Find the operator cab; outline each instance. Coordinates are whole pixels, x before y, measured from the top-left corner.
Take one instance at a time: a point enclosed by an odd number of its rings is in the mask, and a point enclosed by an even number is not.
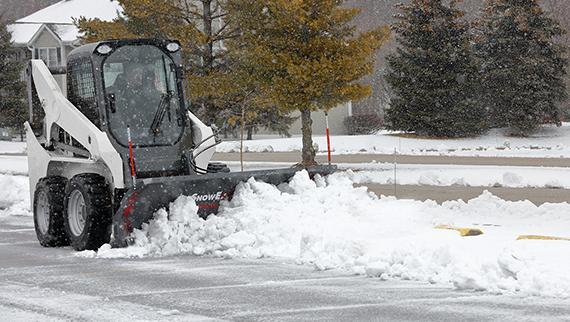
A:
[[[108,120],[110,131],[117,141],[125,146],[128,142],[126,128],[130,127],[133,138],[138,145],[145,146],[173,144],[177,141],[182,133],[183,127],[180,110],[180,102],[176,79],[176,66],[171,58],[159,48],[151,45],[140,45],[138,46],[123,46],[110,53],[103,63],[103,89],[105,93]]]
[[[128,129],[130,129],[133,142],[137,147],[145,147],[175,145],[181,138],[184,131],[184,104],[179,51],[181,47],[177,42],[153,39],[137,40],[117,40],[100,42],[83,46],[70,53],[68,67],[68,99],[77,107],[99,128],[109,133],[113,140],[123,147],[128,145]]]
[[[137,39],[135,40],[113,40],[84,45],[72,51],[68,58],[67,76],[68,82],[68,100],[102,131],[106,132],[114,147],[123,157],[125,173],[130,173],[129,164],[127,160],[130,133],[137,160],[137,174],[138,178],[185,175],[190,173],[184,153],[193,147],[191,125],[188,119],[184,98],[183,79],[180,50],[180,44],[175,41],[156,39]]]

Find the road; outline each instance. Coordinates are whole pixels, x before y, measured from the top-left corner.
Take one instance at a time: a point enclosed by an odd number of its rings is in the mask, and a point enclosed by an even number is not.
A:
[[[459,186],[445,187],[429,186],[407,185],[399,185],[395,187],[392,185],[386,185],[366,184],[369,190],[379,196],[383,195],[388,196],[395,196],[399,199],[432,200],[440,203],[451,200],[459,200],[468,201],[479,196],[486,190],[499,197],[505,200],[512,201],[519,201],[528,200],[532,202],[536,205],[541,205],[545,203],[557,203],[566,202],[570,203],[570,191],[565,189],[522,188],[484,187],[471,187]]]
[[[510,158],[488,157],[466,157],[444,156],[424,156],[402,155],[391,155],[369,154],[352,154],[350,155],[333,155],[333,162],[338,163],[369,163],[373,161],[393,163],[395,160],[399,163],[404,164],[439,164],[462,165],[483,165],[506,166],[532,166],[555,167],[570,167],[570,159],[566,158]],[[273,152],[269,153],[244,153],[244,161],[257,162],[286,162],[295,163],[300,161],[300,152]],[[239,161],[240,157],[239,153],[215,153],[214,158],[219,161]],[[326,155],[317,155],[316,160],[321,163],[326,163]]]
[[[407,281],[385,281],[353,275],[340,271],[316,271],[309,267],[274,259],[252,260],[231,260],[205,257],[183,256],[142,260],[130,259],[107,260],[78,258],[70,248],[48,249],[38,246],[28,217],[16,218],[0,218],[0,312],[4,321],[25,320],[46,321],[74,320],[95,321],[159,320],[197,321],[218,320],[251,321],[479,321],[487,320],[514,321],[570,321],[570,300],[530,298],[474,292],[454,291],[452,287]]]

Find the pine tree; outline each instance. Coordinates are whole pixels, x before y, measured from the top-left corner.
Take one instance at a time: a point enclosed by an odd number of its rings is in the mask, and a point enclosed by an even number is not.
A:
[[[0,126],[7,127],[11,127],[23,132],[23,123],[27,120],[28,112],[25,99],[25,85],[21,78],[21,73],[23,69],[23,64],[17,61],[13,56],[13,50],[10,31],[9,33],[4,22],[0,22]]]
[[[386,120],[392,130],[412,131],[419,135],[442,137],[458,137],[476,135],[486,130],[484,110],[476,104],[474,97],[475,73],[476,69],[470,47],[467,24],[461,20],[464,13],[457,8],[457,1],[452,1],[432,0],[414,0],[409,4],[400,6],[401,14],[397,16],[398,22],[392,26],[397,35],[399,46],[396,53],[388,57],[389,71],[385,77],[394,93],[391,102],[391,107],[387,111]]]
[[[496,126],[510,127],[515,135],[528,135],[537,129],[541,124],[548,123],[560,124],[561,112],[557,104],[567,98],[565,80],[567,61],[565,57],[565,48],[555,43],[556,37],[563,35],[564,31],[556,21],[546,15],[536,0],[488,0],[477,25],[476,54],[480,63],[480,79],[483,103],[489,108],[492,122]]]
[[[240,28],[241,35],[237,53],[240,57],[241,64],[249,67],[259,85],[256,90],[259,95],[283,111],[299,110],[301,114],[303,139],[302,166],[311,166],[315,164],[315,153],[312,140],[311,111],[327,111],[342,103],[363,98],[370,94],[371,87],[357,82],[364,76],[371,73],[373,69],[375,52],[388,37],[389,33],[388,28],[381,28],[357,34],[351,23],[359,10],[345,7],[343,0],[235,0],[230,2],[229,15]]]

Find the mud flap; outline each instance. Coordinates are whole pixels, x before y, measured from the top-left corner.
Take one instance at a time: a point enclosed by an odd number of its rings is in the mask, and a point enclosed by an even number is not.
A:
[[[199,208],[199,215],[205,218],[209,215],[217,213],[221,200],[231,200],[238,183],[246,181],[253,177],[257,180],[276,185],[289,181],[299,170],[292,168],[290,169],[283,169],[229,173],[220,173],[197,176],[166,177],[162,178],[142,179],[137,180],[137,190],[132,189],[127,192],[123,198],[121,204],[113,218],[111,243],[113,247],[124,247],[131,243],[129,239],[133,229],[140,229],[144,223],[149,222],[157,210],[167,207],[180,196],[193,196]],[[337,166],[319,166],[307,170],[312,179],[316,174],[325,176],[333,173],[337,170]]]

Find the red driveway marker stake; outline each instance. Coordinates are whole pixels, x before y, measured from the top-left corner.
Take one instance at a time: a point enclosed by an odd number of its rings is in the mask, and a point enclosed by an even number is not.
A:
[[[326,130],[327,143],[328,157],[328,162],[330,166],[331,164],[332,159],[331,156],[331,149],[330,134],[329,125],[328,114],[329,113],[325,112]]]
[[[129,159],[131,171],[131,175],[133,183],[133,186],[136,190],[136,172],[134,158],[133,145],[132,141],[131,136],[130,126],[127,126],[128,143],[129,151]]]

